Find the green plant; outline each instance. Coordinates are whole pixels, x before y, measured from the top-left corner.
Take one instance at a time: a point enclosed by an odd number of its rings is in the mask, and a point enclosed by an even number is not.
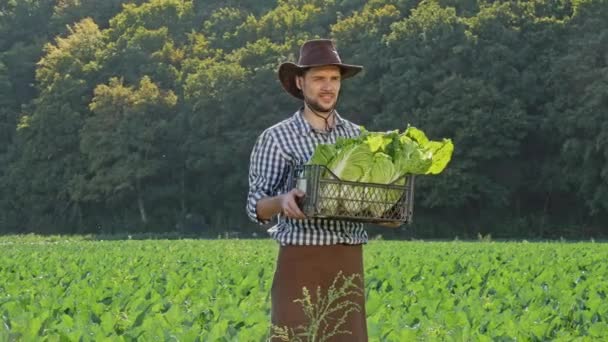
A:
[[[284,326],[272,326],[273,335],[272,338],[278,338],[283,341],[301,342],[305,341],[312,342],[321,342],[329,340],[333,336],[353,333],[342,328],[349,314],[354,311],[359,312],[361,309],[360,305],[348,299],[351,296],[364,296],[363,288],[355,281],[362,278],[360,274],[353,274],[347,277],[339,272],[324,296],[320,287],[318,287],[316,293],[317,302],[314,302],[307,287],[303,287],[303,298],[294,300],[294,302],[300,303],[304,311],[308,321],[308,325],[302,325],[295,328]],[[342,285],[337,286],[338,282]],[[338,314],[337,318],[333,317]]]
[[[340,180],[368,182],[383,184],[389,184],[399,179],[406,174],[437,174],[442,172],[450,161],[454,147],[451,139],[444,139],[440,141],[432,141],[428,139],[423,131],[410,125],[402,134],[397,130],[386,132],[370,132],[364,129],[358,137],[350,138],[338,138],[335,144],[321,144],[317,146],[309,162],[312,165],[326,165]]]

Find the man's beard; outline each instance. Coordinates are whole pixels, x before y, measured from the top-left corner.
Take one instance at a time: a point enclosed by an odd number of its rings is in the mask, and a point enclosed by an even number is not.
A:
[[[329,114],[333,111],[336,106],[337,102],[337,97],[333,105],[328,108],[325,108],[320,105],[318,101],[315,101],[305,95],[304,96],[304,100],[305,102],[308,106],[310,108],[314,111],[320,113],[324,113]]]

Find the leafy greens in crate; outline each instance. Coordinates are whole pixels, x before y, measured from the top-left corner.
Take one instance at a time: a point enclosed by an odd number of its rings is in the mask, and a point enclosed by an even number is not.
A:
[[[317,146],[308,164],[325,166],[342,181],[383,184],[392,184],[405,185],[405,175],[414,175],[437,174],[443,171],[449,162],[453,152],[453,142],[449,139],[444,139],[440,141],[430,141],[422,130],[409,126],[402,134],[397,130],[386,132],[370,132],[364,129],[359,137],[353,138],[339,138],[335,144],[322,144]],[[322,202],[322,210],[326,212],[335,212],[340,204],[340,199],[346,198],[345,192],[350,192],[349,196],[353,196],[357,198],[366,198],[366,193],[371,190],[363,186],[353,189],[358,193],[352,194],[353,188],[349,189],[338,184],[329,184],[322,189],[321,197],[332,198]],[[384,205],[373,205],[363,201],[357,201],[346,207],[353,214],[369,209],[375,216],[379,217],[398,201],[402,193],[396,190],[387,190]]]

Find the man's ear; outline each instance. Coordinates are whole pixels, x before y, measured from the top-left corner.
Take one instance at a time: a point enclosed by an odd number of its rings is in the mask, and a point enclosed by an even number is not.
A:
[[[301,77],[300,76],[296,76],[296,80],[295,78],[296,83],[296,87],[301,90],[302,90],[301,79]]]

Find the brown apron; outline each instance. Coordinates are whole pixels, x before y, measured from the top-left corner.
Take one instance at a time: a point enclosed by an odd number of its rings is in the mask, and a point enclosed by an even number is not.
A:
[[[273,327],[288,327],[296,333],[304,331],[300,327],[308,327],[310,322],[301,303],[293,300],[304,298],[303,287],[308,288],[313,304],[319,304],[317,296],[317,287],[321,287],[321,297],[326,296],[329,289],[337,278],[335,289],[339,289],[343,283],[344,277],[337,277],[340,270],[345,277],[355,274],[359,274],[355,278],[355,285],[350,288],[351,294],[338,299],[330,308],[337,308],[336,304],[344,307],[331,314],[320,325],[317,331],[318,336],[328,336],[330,331],[337,327],[336,333],[329,341],[347,341],[351,342],[368,341],[366,321],[363,270],[362,245],[345,245],[341,244],[326,246],[280,246],[277,263],[271,291],[271,319]],[[291,339],[277,339],[277,331],[273,328],[274,336],[270,341],[282,341]],[[300,338],[305,341],[310,341],[310,337]],[[353,310],[356,306],[351,303],[358,305],[358,310]],[[339,325],[340,318],[344,318],[343,322]]]

